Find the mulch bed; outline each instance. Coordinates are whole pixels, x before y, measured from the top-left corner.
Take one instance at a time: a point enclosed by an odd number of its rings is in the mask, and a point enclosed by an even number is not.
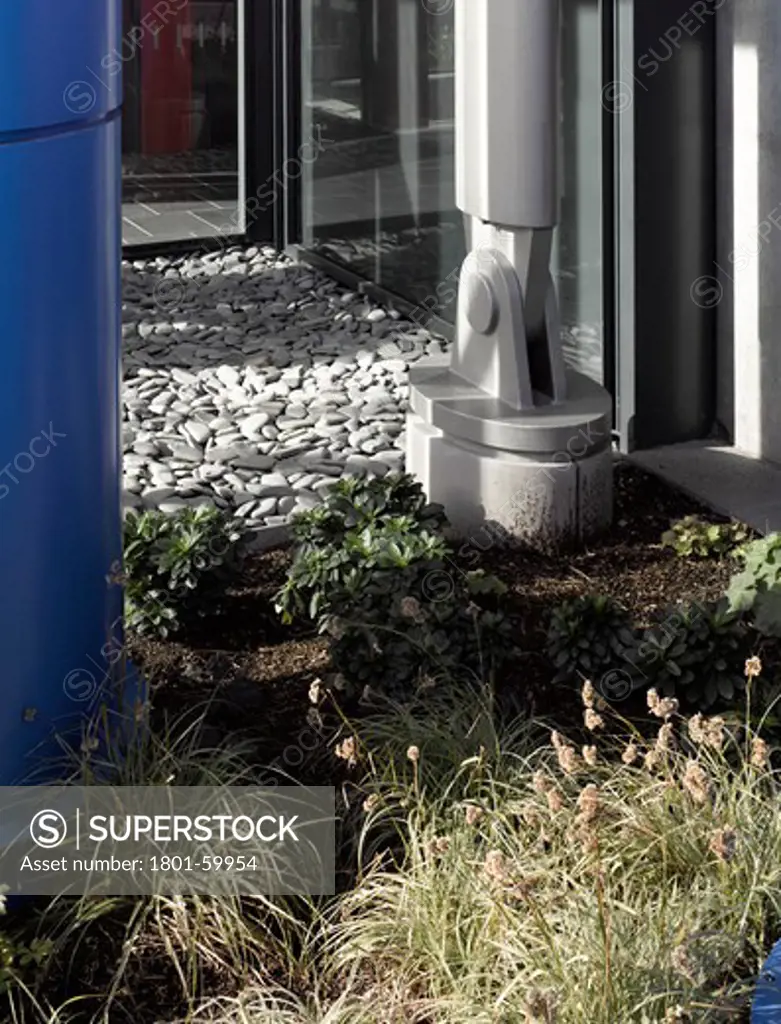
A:
[[[284,582],[292,552],[279,549],[253,555],[244,562],[240,578],[205,604],[203,614],[175,639],[160,641],[136,638],[131,641],[131,655],[151,684],[154,713],[174,715],[208,705],[206,720],[216,735],[255,735],[263,741],[266,764],[301,730],[309,704],[307,695],[311,682],[329,671],[326,643],[309,628],[283,626],[273,607],[274,595]],[[735,566],[728,559],[681,559],[659,542],[672,520],[697,512],[713,520],[713,514],[667,484],[625,462],[615,470],[615,523],[609,534],[579,553],[546,555],[523,549],[490,548],[479,552],[479,562],[470,550],[467,569],[482,567],[500,577],[510,588],[503,605],[511,618],[522,654],[498,683],[519,710],[524,706],[542,715],[560,704],[550,685],[553,672],[543,652],[547,616],[560,601],[583,594],[608,594],[623,604],[638,623],[645,623],[656,612],[675,602],[717,599],[724,591]]]

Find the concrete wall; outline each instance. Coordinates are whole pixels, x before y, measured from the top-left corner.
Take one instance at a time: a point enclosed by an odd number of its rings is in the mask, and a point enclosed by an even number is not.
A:
[[[718,126],[718,260],[712,292],[701,293],[718,301],[718,382],[717,415],[736,445],[751,453],[781,463],[781,213],[781,3],[777,0],[734,0],[721,6],[718,16]]]

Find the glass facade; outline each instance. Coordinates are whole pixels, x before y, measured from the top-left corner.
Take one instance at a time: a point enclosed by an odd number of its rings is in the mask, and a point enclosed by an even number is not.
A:
[[[301,52],[303,119],[303,140],[320,139],[319,158],[306,168],[302,184],[304,247],[345,267],[451,323],[455,312],[453,283],[465,254],[464,221],[455,206],[454,117],[454,16],[451,4],[422,3],[418,0],[302,0]],[[553,267],[559,290],[566,355],[570,362],[600,380],[603,372],[601,104],[602,92],[599,0],[564,0],[562,38],[561,222],[554,247]]]
[[[603,275],[604,271],[602,134],[603,96],[600,0],[563,0],[562,4],[560,173],[561,177],[560,221],[554,242],[553,269],[558,288],[564,350],[569,362],[595,379],[602,380],[604,343]]]
[[[302,238],[288,239],[419,307],[424,315],[454,321],[457,274],[466,251],[464,218],[455,206],[454,89],[454,12],[452,3],[415,0],[287,0],[300,10],[300,31],[288,45],[298,50],[301,72],[301,148],[309,144],[317,159],[304,161],[299,189]],[[212,236],[243,231],[241,116],[242,108],[242,0],[124,0],[124,29],[121,58],[126,78],[123,132],[124,240],[127,245]],[[561,220],[554,243],[553,270],[559,292],[565,352],[569,361],[599,380],[603,374],[604,313],[603,304],[602,62],[600,0],[563,0],[561,104]],[[263,137],[256,144],[271,152],[272,141]]]
[[[122,48],[118,58],[123,64],[125,88],[123,127],[123,239],[126,244],[149,243],[218,235],[229,225],[239,232],[243,226],[238,215],[240,187],[240,38],[241,0],[171,0],[163,5],[156,0],[124,0]]]
[[[318,133],[322,141],[318,160],[308,168],[303,183],[303,245],[417,304],[425,301],[436,292],[436,285],[459,266],[464,254],[463,224],[454,197],[453,14],[432,15],[419,0],[302,0],[303,139]]]

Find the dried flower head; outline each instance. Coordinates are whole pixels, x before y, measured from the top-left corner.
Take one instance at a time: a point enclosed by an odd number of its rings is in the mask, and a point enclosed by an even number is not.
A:
[[[487,853],[483,865],[483,872],[491,881],[500,884],[505,885],[511,882],[511,875],[508,869],[505,855],[502,851],[496,850],[492,850]]]
[[[355,767],[358,759],[357,754],[357,742],[354,736],[349,736],[336,746],[334,752],[337,758],[346,762],[349,767]]]
[[[512,886],[507,894],[518,900],[526,901],[533,895],[535,890],[544,882],[544,877],[537,875],[526,875],[520,877]]]
[[[659,728],[655,744],[656,751],[660,754],[664,754],[676,749],[676,744],[673,724],[666,721]]]
[[[692,984],[696,984],[698,973],[697,967],[690,954],[690,950],[683,944],[676,947],[671,954],[671,964],[676,973],[682,976]]]
[[[763,770],[767,768],[769,764],[769,748],[765,740],[760,737],[754,737],[751,746],[751,755],[750,760],[753,767]]]
[[[647,751],[644,757],[644,766],[647,771],[652,772],[657,770],[663,762],[663,755],[654,747]]]
[[[546,794],[553,786],[553,784],[548,775],[539,769],[533,776],[532,785],[535,792],[540,795]]]
[[[585,763],[590,767],[596,767],[598,760],[598,756],[597,747],[593,745],[584,745],[582,748],[582,756]]]
[[[745,676],[750,679],[757,677],[762,673],[762,662],[758,656],[753,656],[746,660],[744,670]]]
[[[407,750],[406,755],[409,761],[413,763],[417,763],[420,759],[420,752],[419,747],[415,745],[411,745]]]
[[[414,596],[406,596],[401,599],[400,606],[400,612],[402,617],[414,620],[419,618],[421,614],[421,607],[419,602]]]
[[[526,1018],[526,1024],[556,1024],[558,1015],[556,998],[553,992],[533,989],[526,997],[524,1010]]]
[[[521,806],[519,813],[522,821],[530,828],[536,830],[540,828],[542,824],[542,818],[537,808],[532,805],[527,804]]]
[[[688,723],[688,730],[690,738],[696,743],[713,748],[719,752],[723,749],[726,722],[721,716],[715,716],[707,719],[698,713],[691,718]]]
[[[730,827],[724,827],[715,832],[709,844],[710,850],[723,862],[728,863],[733,860],[737,849],[737,833]]]
[[[584,682],[581,693],[582,701],[585,709],[594,709],[597,695],[595,690],[591,681],[588,680]]]
[[[308,699],[313,705],[317,705],[323,697],[323,692],[322,681],[318,678],[313,681],[310,686],[308,692]]]
[[[574,748],[556,731],[551,732],[551,742],[556,752],[559,765],[566,774],[572,774],[577,771],[580,765],[578,755]]]
[[[708,800],[711,790],[711,785],[707,774],[700,764],[695,761],[689,760],[682,778],[682,785],[696,803],[703,804]]]
[[[655,717],[661,718],[666,720],[674,714],[678,712],[679,706],[678,700],[674,698],[661,698],[655,688],[650,688],[647,694],[647,703],[650,710]]]
[[[688,720],[687,727],[688,735],[694,743],[701,744],[705,743],[704,717],[701,713],[697,713]]]
[[[581,823],[576,831],[577,838],[579,839],[584,853],[587,854],[596,853],[599,849],[599,836],[591,823]]]
[[[634,741],[630,741],[626,746],[622,754],[621,759],[624,764],[630,766],[636,763],[640,754],[639,748]]]
[[[465,812],[465,816],[466,824],[470,827],[474,827],[481,821],[484,816],[484,812],[481,807],[474,805],[467,805]]]
[[[573,746],[563,745],[557,749],[557,756],[560,767],[565,774],[571,775],[577,772],[580,766],[580,760]]]
[[[586,728],[591,731],[598,731],[604,727],[604,721],[601,715],[600,715],[591,708],[587,708],[584,713],[584,720]]]
[[[564,802],[562,797],[558,790],[554,789],[550,789],[546,794],[547,803],[550,811],[553,813],[558,813],[564,806]]]
[[[713,716],[704,722],[705,740],[705,744],[720,753],[723,748],[726,724],[724,719],[719,716]]]
[[[367,814],[373,812],[380,803],[380,798],[378,794],[374,793],[369,795],[363,802],[363,809]]]
[[[448,837],[444,836],[435,837],[427,842],[424,847],[426,855],[432,859],[443,855],[448,852],[450,845],[450,841]]]
[[[690,1024],[692,1018],[688,1012],[680,1004],[667,1010],[663,1019],[662,1024]]]
[[[595,821],[599,815],[601,808],[601,804],[598,786],[589,783],[580,793],[577,801],[577,805],[579,812],[578,818],[581,824],[589,824]]]

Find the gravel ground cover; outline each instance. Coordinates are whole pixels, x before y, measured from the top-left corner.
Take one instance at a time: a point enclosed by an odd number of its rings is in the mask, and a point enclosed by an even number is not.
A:
[[[403,468],[408,365],[422,357],[444,353],[446,342],[387,307],[380,306],[309,267],[297,265],[271,248],[253,248],[124,263],[123,271],[123,434],[125,507],[173,510],[189,505],[212,504],[235,513],[272,542],[292,513],[318,503],[321,492],[341,476],[365,472],[381,475]]]

